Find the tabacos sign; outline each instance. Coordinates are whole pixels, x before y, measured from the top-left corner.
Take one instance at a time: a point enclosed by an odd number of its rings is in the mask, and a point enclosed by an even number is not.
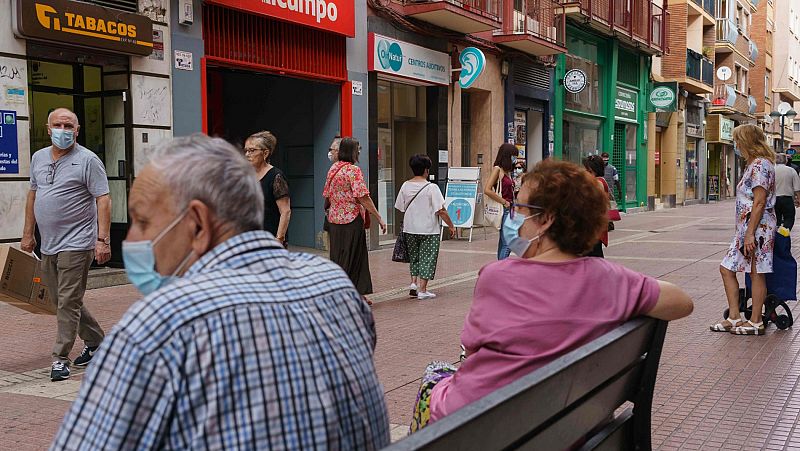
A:
[[[368,45],[369,51],[368,60],[369,70],[394,75],[405,78],[423,81],[434,84],[446,85],[450,84],[450,58],[448,54],[376,34],[370,33],[368,37]]]
[[[206,2],[234,8],[245,12],[263,15],[298,24],[350,37],[355,37],[354,6],[354,0],[206,0]]]
[[[73,45],[92,47],[119,53],[147,56],[153,51],[153,31],[151,19],[143,15],[134,14],[86,3],[66,0],[17,0],[13,13],[15,33],[24,38],[63,43]]]

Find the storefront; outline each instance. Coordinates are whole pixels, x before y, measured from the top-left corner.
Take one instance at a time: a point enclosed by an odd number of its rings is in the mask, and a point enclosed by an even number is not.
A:
[[[334,136],[351,136],[353,85],[348,81],[346,39],[355,35],[353,0],[318,1],[314,3],[302,1],[293,2],[222,0],[211,0],[203,4],[202,17],[204,56],[201,60],[203,108],[203,131],[213,136],[221,136],[240,148],[249,135],[260,130],[269,130],[278,138],[278,148],[272,163],[286,174],[291,193],[292,215],[288,234],[289,244],[306,247],[322,247],[323,204],[321,195],[330,163],[326,155]]]
[[[538,162],[551,155],[553,134],[550,108],[553,93],[552,89],[553,69],[537,63],[533,63],[524,58],[514,58],[504,64],[509,65],[506,95],[506,141],[515,144],[519,150],[519,158],[522,167],[529,169]]]
[[[735,167],[736,161],[733,151],[733,134],[734,122],[718,114],[711,114],[706,117],[705,138],[708,147],[707,160],[707,200],[712,201],[722,200],[733,196],[737,172]]]
[[[0,241],[17,241],[21,235],[25,196],[29,186],[29,163],[33,152],[50,145],[47,129],[47,116],[56,108],[70,108],[77,116],[81,127],[77,142],[96,153],[105,164],[112,198],[112,220],[111,229],[112,265],[121,266],[121,243],[128,230],[127,195],[136,172],[146,161],[145,153],[148,147],[172,134],[170,62],[163,52],[169,42],[165,8],[148,8],[145,14],[139,14],[135,6],[123,1],[110,1],[107,7],[62,0],[13,0],[13,30],[0,30],[0,107],[6,124],[10,120],[16,123],[17,143],[4,143],[3,153],[13,154],[20,163],[15,167],[7,166],[0,173],[0,197],[11,200],[7,211],[0,214]]]
[[[433,162],[431,182],[444,181],[444,177],[439,177],[439,166],[445,174],[448,162],[447,151],[440,160],[438,128],[440,123],[440,111],[447,113],[440,105],[447,99],[447,88],[451,79],[451,63],[449,54],[392,37],[370,32],[368,38],[369,57],[368,63],[370,86],[370,111],[376,114],[370,114],[370,149],[374,149],[375,165],[371,165],[370,179],[377,181],[377,208],[387,224],[387,232],[379,237],[380,244],[392,242],[402,220],[402,214],[394,208],[396,196],[403,182],[413,177],[408,161],[415,154],[427,154]]]
[[[649,80],[647,57],[623,47],[616,40],[603,38],[568,25],[567,38],[568,54],[560,56],[556,70],[556,78],[561,84],[556,87],[555,130],[555,145],[554,156],[578,164],[589,155],[608,151],[612,163],[619,172],[622,193],[618,197],[624,209],[643,207],[646,201],[647,154],[646,143],[647,139],[646,116],[643,106]]]
[[[687,107],[686,138],[685,175],[685,194],[684,205],[689,205],[697,202],[706,200],[704,188],[706,180],[706,173],[703,155],[706,147],[703,127],[702,122],[702,108],[697,108]]]

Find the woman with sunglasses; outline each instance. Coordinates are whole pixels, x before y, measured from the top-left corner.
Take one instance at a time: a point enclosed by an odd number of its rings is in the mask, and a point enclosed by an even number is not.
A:
[[[487,265],[481,271],[475,287],[473,303],[466,318],[461,337],[467,356],[458,370],[443,362],[434,362],[426,369],[412,423],[412,431],[453,412],[524,376],[555,359],[601,336],[634,317],[644,315],[665,320],[674,320],[690,314],[694,306],[688,295],[676,286],[633,271],[604,259],[581,257],[593,247],[607,226],[607,200],[594,177],[576,164],[546,159],[524,176],[516,204],[512,205],[502,231],[510,249],[516,256]]]

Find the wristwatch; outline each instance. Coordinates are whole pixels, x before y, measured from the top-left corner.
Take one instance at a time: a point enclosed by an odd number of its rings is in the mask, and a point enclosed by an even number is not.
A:
[[[103,238],[99,238],[99,236],[97,240],[99,242],[101,242],[107,245],[110,245],[110,237]]]

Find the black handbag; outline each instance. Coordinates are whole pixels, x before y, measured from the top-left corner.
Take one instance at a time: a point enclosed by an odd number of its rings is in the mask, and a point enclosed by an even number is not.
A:
[[[392,254],[392,262],[410,263],[410,257],[408,253],[406,238],[405,234],[403,231],[403,226],[401,222],[400,232],[397,237]],[[432,183],[429,183],[419,190],[407,205],[405,210],[407,211],[410,206],[419,194]]]

